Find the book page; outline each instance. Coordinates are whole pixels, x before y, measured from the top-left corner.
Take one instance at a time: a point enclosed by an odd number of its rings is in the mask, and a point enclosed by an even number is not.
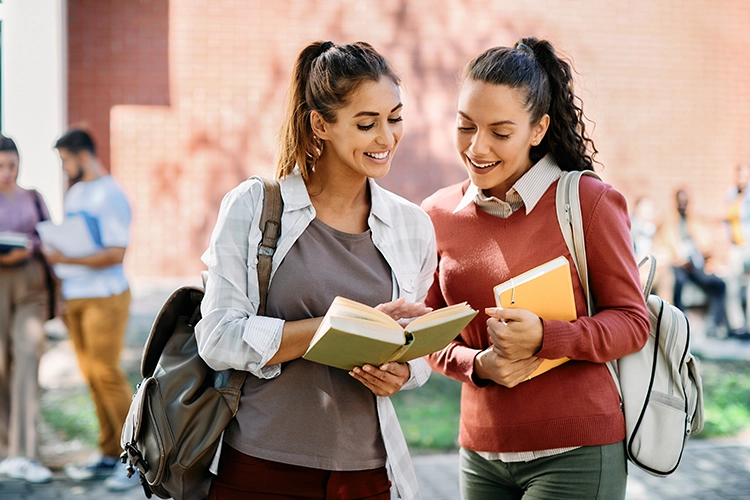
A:
[[[414,327],[410,324],[407,328],[413,337],[411,344],[405,349],[398,353],[394,361],[405,362],[437,351],[448,345],[470,322],[476,316],[477,311],[473,310],[465,304],[456,304],[461,307],[453,309],[454,314],[442,315],[438,318]]]
[[[24,233],[17,232],[11,231],[0,231],[0,244],[4,245],[20,247],[22,248],[26,246],[30,241],[28,236]]]
[[[400,331],[404,329],[395,320],[383,312],[371,307],[337,295],[328,310],[327,315],[345,317],[358,318],[378,323],[389,327],[398,329]]]
[[[466,302],[463,302],[432,311],[411,321],[405,329],[411,331],[431,326],[442,322],[447,318],[462,316],[471,312],[472,311]]]

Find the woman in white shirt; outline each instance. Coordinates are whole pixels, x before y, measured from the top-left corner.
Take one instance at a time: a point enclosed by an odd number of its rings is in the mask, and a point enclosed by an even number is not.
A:
[[[402,107],[398,78],[384,58],[364,42],[337,46],[331,42],[314,42],[301,51],[296,62],[280,142],[277,171],[284,203],[280,237],[273,263],[265,316],[257,316],[259,299],[256,250],[261,237],[258,225],[263,203],[263,185],[251,178],[226,194],[209,247],[203,257],[210,273],[196,334],[201,355],[214,370],[231,368],[249,371],[237,417],[226,430],[218,473],[212,484],[210,499],[255,498],[299,498],[354,499],[420,498],[406,444],[388,396],[403,388],[421,386],[430,375],[424,360],[359,367],[349,372],[300,359],[334,296],[339,295],[380,308],[396,319],[419,316],[426,311],[422,303],[433,277],[436,261],[434,234],[429,218],[419,207],[379,187],[373,180],[386,175],[402,135]]]

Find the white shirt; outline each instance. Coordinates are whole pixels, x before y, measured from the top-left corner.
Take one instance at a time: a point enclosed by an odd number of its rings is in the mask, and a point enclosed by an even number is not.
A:
[[[257,248],[261,238],[259,221],[263,205],[263,185],[258,179],[250,179],[229,192],[224,198],[208,249],[201,258],[208,267],[209,279],[201,306],[202,318],[195,331],[200,356],[215,370],[234,369],[244,370],[257,377],[271,379],[281,374],[281,364],[265,366],[280,347],[284,320],[256,315],[259,302],[257,271]],[[368,220],[373,242],[390,266],[393,280],[393,299],[403,297],[409,302],[423,302],[432,282],[437,261],[434,231],[428,215],[417,206],[379,187],[373,180],[369,180],[372,207]],[[377,397],[377,408],[380,427],[387,454],[387,468],[392,481],[392,498],[421,499],[407,446],[390,399],[386,397]],[[281,235],[273,258],[271,279],[291,247],[315,217],[315,212],[302,177],[296,172],[280,181],[284,208],[281,221]],[[403,390],[423,385],[429,377],[431,369],[423,359],[410,361],[411,375]]]

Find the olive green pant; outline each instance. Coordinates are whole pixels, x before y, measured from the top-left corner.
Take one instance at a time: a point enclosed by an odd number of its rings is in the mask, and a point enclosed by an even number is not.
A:
[[[537,459],[527,462],[505,462],[498,460],[486,460],[475,452],[464,449],[460,449],[460,487],[462,500],[621,500],[625,498],[627,478],[627,469],[624,444],[620,442],[608,445],[583,447],[557,455]]]

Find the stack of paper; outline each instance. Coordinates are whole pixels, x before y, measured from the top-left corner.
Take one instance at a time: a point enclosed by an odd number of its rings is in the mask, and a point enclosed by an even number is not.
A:
[[[37,231],[43,243],[57,250],[66,256],[75,258],[88,256],[101,249],[94,241],[85,219],[81,216],[71,216],[64,219],[58,226],[51,221],[40,221],[36,226]],[[67,264],[55,264],[54,269],[58,277],[65,279],[84,274],[89,270],[86,266]]]
[[[4,254],[18,248],[24,248],[28,246],[30,240],[26,234],[12,231],[2,231],[0,234],[0,254]]]

